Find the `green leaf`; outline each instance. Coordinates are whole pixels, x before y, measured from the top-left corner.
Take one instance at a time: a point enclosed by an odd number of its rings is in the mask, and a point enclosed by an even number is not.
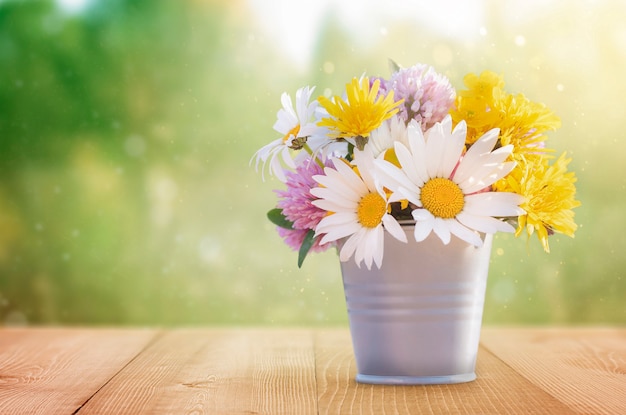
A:
[[[347,161],[351,162],[353,160],[354,148],[355,148],[354,144],[350,143],[348,143],[348,153],[345,157]]]
[[[392,73],[398,72],[401,68],[394,60],[390,59],[389,60],[389,66],[391,70]]]
[[[298,256],[298,267],[301,268],[303,262],[314,243],[315,231],[313,230],[309,230],[306,235],[300,248]]]
[[[269,220],[273,223],[278,226],[286,229],[293,230],[293,223],[285,218],[281,210],[283,209],[275,208],[268,211],[267,216]]]

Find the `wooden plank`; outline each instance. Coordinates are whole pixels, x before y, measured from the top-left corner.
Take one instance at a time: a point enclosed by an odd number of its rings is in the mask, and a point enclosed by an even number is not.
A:
[[[7,415],[13,414],[18,415],[40,414],[51,415],[71,415],[114,375],[132,360],[155,336],[155,330],[92,329],[50,328],[26,328],[24,329],[0,329],[0,414]]]
[[[565,328],[491,328],[483,330],[482,339],[484,346],[533,383],[539,386],[581,414],[626,414],[626,328],[581,328],[577,329]]]
[[[78,415],[97,414],[177,414],[317,414],[316,401],[314,359],[311,330],[285,329],[230,329],[181,329],[169,331],[129,365],[103,388],[79,411]]]
[[[563,415],[576,413],[565,405],[521,376],[485,349],[480,349],[478,359],[476,381],[462,384],[450,385],[404,386],[389,386],[358,384],[354,381],[356,370],[349,334],[346,330],[326,330],[316,332],[315,344],[319,401],[319,414],[370,414],[374,415],[393,414],[528,414],[556,414]]]

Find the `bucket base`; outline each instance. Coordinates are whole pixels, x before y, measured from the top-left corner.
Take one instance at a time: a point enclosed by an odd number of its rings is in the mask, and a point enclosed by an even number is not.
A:
[[[475,372],[470,373],[445,376],[383,376],[375,375],[357,374],[355,380],[360,383],[387,385],[423,385],[446,384],[452,384],[469,382],[475,380],[476,376]]]

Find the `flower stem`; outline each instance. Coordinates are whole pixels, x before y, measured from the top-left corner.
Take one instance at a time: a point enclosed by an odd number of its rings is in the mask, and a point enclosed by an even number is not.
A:
[[[312,156],[312,157],[321,168],[324,169],[325,167],[324,163],[316,156],[314,154],[312,150],[308,144],[306,142],[303,147],[307,152],[308,154]]]

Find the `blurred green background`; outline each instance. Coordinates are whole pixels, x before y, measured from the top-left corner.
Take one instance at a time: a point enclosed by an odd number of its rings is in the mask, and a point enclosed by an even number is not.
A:
[[[550,146],[575,157],[570,167],[579,176],[576,219],[580,226],[575,239],[555,236],[551,240],[552,254],[545,254],[536,241],[499,234],[495,240],[484,317],[485,323],[523,324],[626,324],[626,284],[624,99],[626,92],[626,4],[621,1],[416,1],[412,2],[314,1],[230,1],[78,0],[22,1],[0,0],[0,324],[122,324],[145,325],[243,324],[344,324],[347,320],[337,256],[331,252],[310,256],[298,270],[295,255],[282,241],[264,215],[277,202],[273,190],[281,183],[262,179],[248,164],[254,151],[277,136],[272,128],[283,90],[293,94],[299,86],[317,85],[317,92],[338,92],[353,75],[389,75],[388,57],[407,67],[421,61],[448,75],[455,86],[461,89],[463,74],[488,69],[504,74],[509,92],[520,92],[545,103],[562,118],[563,128],[550,135]]]

